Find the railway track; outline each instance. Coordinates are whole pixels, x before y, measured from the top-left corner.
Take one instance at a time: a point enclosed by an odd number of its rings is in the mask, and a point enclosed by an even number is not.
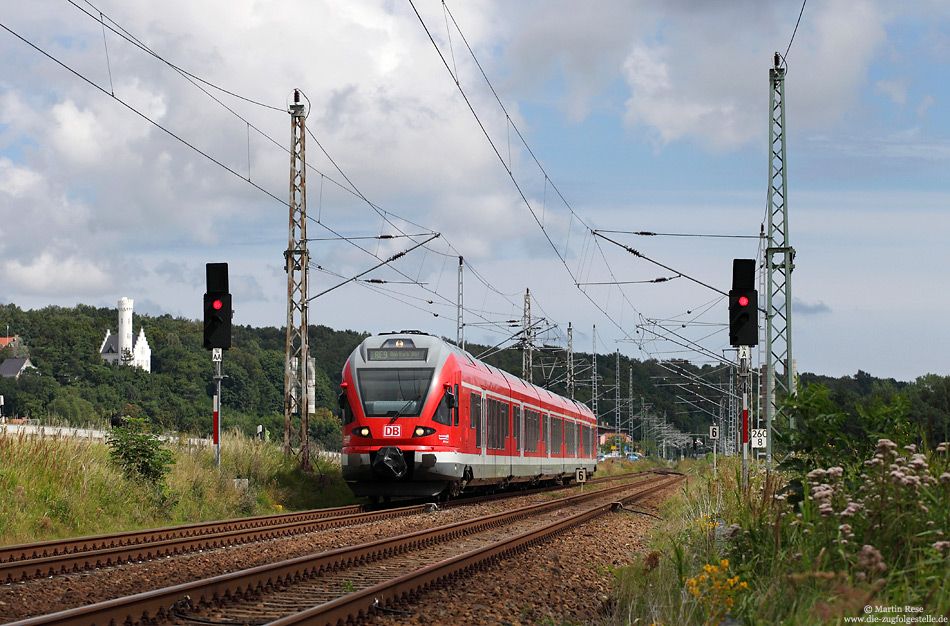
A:
[[[66,574],[206,550],[254,542],[422,513],[429,505],[421,503],[380,509],[358,505],[185,525],[0,547],[0,584]],[[553,490],[549,488],[484,496],[454,501],[442,506],[455,506]],[[590,482],[595,484],[642,475],[637,473],[603,478]]]
[[[138,623],[147,618],[152,623],[185,624],[195,619],[209,619],[220,622],[295,624],[337,623],[360,619],[376,606],[388,606],[429,587],[450,581],[551,536],[607,512],[619,501],[630,501],[667,486],[683,477],[659,475],[634,483],[610,487],[435,528],[271,564],[17,622],[16,625]]]

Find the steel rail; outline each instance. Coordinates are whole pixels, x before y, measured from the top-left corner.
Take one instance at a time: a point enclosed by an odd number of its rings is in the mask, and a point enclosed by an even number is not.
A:
[[[363,504],[282,514],[241,518],[152,529],[90,536],[0,547],[0,582],[16,582],[30,579],[64,574],[188,552],[269,539],[347,525],[364,523],[422,513],[427,505],[407,503],[403,506],[369,511]],[[442,506],[456,506],[553,490],[548,488],[483,496],[453,501]],[[588,481],[593,484],[643,475],[638,472]]]
[[[156,541],[59,554],[52,556],[0,563],[0,582],[14,582],[69,573],[174,555],[272,539],[280,537],[357,524],[418,514],[425,510],[425,504],[408,507],[285,522],[263,527],[252,526],[248,528],[164,539]]]
[[[562,507],[568,502],[577,503],[632,488],[626,484],[522,507],[506,512],[502,512],[349,547],[341,548],[168,587],[13,622],[9,626],[61,625],[66,626],[124,624],[165,617],[179,603],[184,601],[193,606],[210,603],[218,599],[245,597],[267,589],[286,585],[355,563],[366,562],[401,554],[414,549],[457,538],[468,533],[479,532],[556,507]],[[669,482],[665,475],[640,481],[639,485]]]
[[[84,551],[131,545],[183,537],[191,537],[246,528],[258,528],[299,521],[353,514],[366,510],[363,505],[351,505],[340,507],[215,521],[204,522],[141,530],[60,539],[48,541],[4,546],[0,546],[0,563],[40,558]]]
[[[623,498],[618,502],[596,506],[538,529],[534,529],[419,569],[396,578],[346,595],[332,601],[293,615],[270,622],[268,626],[325,625],[356,623],[368,617],[377,606],[386,607],[403,602],[407,598],[421,594],[434,587],[441,586],[517,554],[554,536],[591,520],[617,508],[618,504],[622,504],[642,497],[684,479],[682,475],[671,479],[661,478],[659,483],[641,491]]]

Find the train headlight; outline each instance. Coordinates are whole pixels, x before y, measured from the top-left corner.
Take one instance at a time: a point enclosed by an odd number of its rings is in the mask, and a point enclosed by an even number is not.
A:
[[[371,437],[371,430],[367,427],[362,427],[353,429],[352,434],[356,436],[361,437],[367,438]]]
[[[430,435],[435,433],[437,431],[433,428],[430,427],[416,426],[413,432],[413,437],[422,437]]]

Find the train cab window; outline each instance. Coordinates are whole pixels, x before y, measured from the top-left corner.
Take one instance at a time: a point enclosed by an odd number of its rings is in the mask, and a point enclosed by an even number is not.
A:
[[[368,417],[419,417],[426,400],[434,370],[430,368],[365,368],[358,371],[358,382],[364,409],[364,414]]]
[[[342,413],[342,425],[345,426],[353,422],[355,418],[347,397],[345,391],[340,393],[339,398],[339,403]]]
[[[444,393],[440,401],[432,418],[435,423],[451,426],[452,424],[454,408],[454,397],[449,393]]]

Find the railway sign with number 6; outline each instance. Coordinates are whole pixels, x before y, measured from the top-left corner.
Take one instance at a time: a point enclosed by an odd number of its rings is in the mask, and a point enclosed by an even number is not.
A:
[[[713,425],[709,427],[709,438],[713,440],[718,440],[719,436],[719,426]]]

